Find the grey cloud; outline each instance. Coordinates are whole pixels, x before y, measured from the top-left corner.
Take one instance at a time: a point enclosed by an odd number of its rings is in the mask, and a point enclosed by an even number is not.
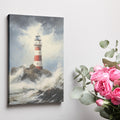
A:
[[[19,41],[17,41],[18,38],[17,37],[22,34],[20,28],[24,29],[25,30],[31,25],[35,24],[36,23],[41,23],[44,30],[44,34],[48,34],[52,32],[53,28],[54,29],[56,40],[63,40],[63,25],[64,19],[61,17],[49,17],[37,16],[33,16],[17,15],[10,15],[9,18],[10,22],[9,26],[10,28],[10,32],[9,30],[10,34],[10,62],[9,60],[10,64],[9,63],[10,67],[11,68],[15,66],[18,66],[23,64],[22,61],[19,60],[22,56],[23,55],[25,54],[26,56],[26,53],[24,53],[24,45],[23,47],[20,43],[19,45]],[[45,65],[46,68],[51,69],[53,68],[54,70],[53,66],[57,67],[56,66],[58,61],[57,59],[55,63],[55,61],[47,61]],[[18,52],[20,49],[20,54],[18,54]],[[15,59],[14,57],[15,55]]]
[[[42,24],[42,26],[44,29],[44,34],[48,34],[52,32],[53,28],[54,28],[56,34],[63,34],[63,26],[64,18],[62,17],[53,17],[37,16],[21,15],[10,15],[10,19],[11,23],[12,24],[16,25],[21,28],[26,29],[28,26],[37,22]]]

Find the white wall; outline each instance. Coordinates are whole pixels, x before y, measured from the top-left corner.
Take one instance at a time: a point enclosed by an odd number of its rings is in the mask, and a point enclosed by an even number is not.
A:
[[[58,0],[1,0],[0,3],[0,120],[104,120],[97,115],[94,111],[94,105],[89,106],[85,106],[81,104],[77,101],[73,100],[69,97],[72,89],[72,73],[75,67],[77,67],[82,64],[89,66],[93,66],[97,64],[101,64],[101,57],[103,56],[103,52],[98,46],[98,42],[101,40],[109,39],[113,44],[116,39],[120,40],[120,0]],[[7,43],[7,32],[6,17],[9,13],[14,14],[18,14],[46,16],[63,16],[65,21],[64,28],[64,62],[65,66],[64,71],[64,79],[65,84],[64,89],[64,102],[60,105],[45,105],[25,106],[8,108],[6,107],[7,81],[6,55]]]

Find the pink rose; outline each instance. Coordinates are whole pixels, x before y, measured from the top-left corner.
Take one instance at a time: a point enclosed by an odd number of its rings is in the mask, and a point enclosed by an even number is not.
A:
[[[109,73],[110,68],[108,67],[104,67],[102,71],[106,72],[104,73]]]
[[[94,80],[96,82],[100,80],[109,80],[109,74],[104,72],[104,71],[99,70],[91,74],[91,79],[90,77],[92,83]]]
[[[111,96],[111,102],[115,105],[119,105],[120,103],[120,86],[119,88],[115,88],[112,93]]]
[[[99,106],[102,106],[106,104],[109,104],[109,102],[101,99],[97,99],[99,100],[96,100],[96,104]]]
[[[110,99],[111,97],[111,93],[113,85],[111,81],[109,80],[104,80],[106,79],[102,80],[101,80],[95,83],[95,89],[94,87],[95,91],[96,91],[100,93],[100,95],[106,97],[106,99]]]
[[[117,65],[120,67],[120,64]]]
[[[97,99],[99,100],[96,100],[96,104],[99,106],[103,106],[104,102],[105,101],[101,99]]]
[[[104,69],[103,68],[103,67],[99,65],[95,66],[94,69],[95,73],[96,71]]]
[[[118,86],[116,85],[120,86],[120,80],[114,80],[114,86]]]
[[[111,68],[109,72],[110,80],[112,81],[120,79],[120,70],[119,70],[115,68]]]

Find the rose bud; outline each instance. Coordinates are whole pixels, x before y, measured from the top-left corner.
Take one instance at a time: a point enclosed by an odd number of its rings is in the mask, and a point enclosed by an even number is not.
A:
[[[109,102],[101,99],[97,99],[99,100],[96,100],[96,103],[98,106],[102,106],[108,104]]]

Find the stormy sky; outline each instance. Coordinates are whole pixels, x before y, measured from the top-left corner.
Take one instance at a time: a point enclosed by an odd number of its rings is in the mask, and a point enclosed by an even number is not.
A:
[[[35,37],[38,33],[41,37],[42,43],[42,60],[43,68],[53,71],[58,67],[56,66],[62,65],[63,67],[63,33],[64,33],[63,29],[64,19],[61,17],[50,17],[36,16],[32,16],[14,15],[9,15],[9,25],[8,23],[9,29],[9,41],[10,49],[9,47],[10,52],[9,59],[9,68],[16,67],[23,65],[31,65],[34,61],[34,43]]]

